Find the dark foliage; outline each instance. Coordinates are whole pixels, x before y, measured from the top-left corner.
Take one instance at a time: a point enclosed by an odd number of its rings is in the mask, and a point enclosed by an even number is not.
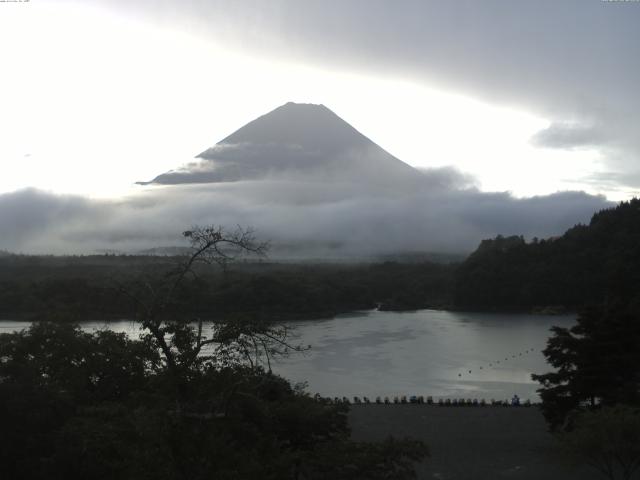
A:
[[[0,335],[0,410],[2,430],[0,450],[4,474],[9,478],[41,478],[57,454],[56,450],[65,446],[60,440],[61,432],[69,420],[91,405],[120,405],[145,386],[149,375],[159,365],[159,355],[143,343],[129,340],[122,334],[106,331],[88,334],[69,324],[35,323],[28,332]]]
[[[235,263],[233,270],[223,272],[202,266],[196,267],[197,278],[187,277],[179,287],[172,305],[168,306],[172,314],[223,317],[234,313],[273,319],[294,319],[317,318],[360,309],[370,309],[379,305],[382,309],[402,310],[446,306],[451,304],[451,290],[454,266],[427,262],[417,263],[390,262],[366,265],[334,265],[326,264],[304,265],[272,264],[262,263]],[[93,257],[16,257],[0,258],[0,318],[25,318],[50,317],[53,311],[62,320],[80,322],[88,319],[135,317],[136,305],[115,285],[126,284],[143,276],[150,282],[161,282],[167,270],[174,268],[180,259],[173,257],[139,257],[97,256]]]
[[[350,442],[345,407],[314,400],[279,377],[241,365],[216,368],[213,363],[192,365],[190,376],[183,381],[183,395],[178,407],[174,386],[175,378],[162,363],[156,350],[147,342],[130,340],[113,332],[84,333],[74,325],[56,323],[36,323],[26,332],[0,335],[0,457],[3,479],[58,479],[81,478],[104,479],[300,479],[333,478],[338,479],[413,478],[413,462],[423,459],[427,451],[420,442],[391,440],[380,444]]]
[[[555,372],[539,375],[533,375],[533,379],[540,382],[543,387],[539,390],[544,415],[553,429],[563,424],[565,428],[571,428],[571,415],[584,407],[593,408],[620,404],[631,405],[640,405],[640,310],[635,302],[617,301],[612,300],[603,306],[587,308],[579,315],[576,326],[569,328],[552,327],[553,335],[549,340],[544,353],[549,363],[555,368]]]
[[[559,437],[566,452],[572,457],[593,467],[609,480],[623,479],[630,480],[640,467],[640,409],[623,406],[605,407],[596,411],[584,412],[577,416],[575,420],[575,427],[570,431],[561,433]]]

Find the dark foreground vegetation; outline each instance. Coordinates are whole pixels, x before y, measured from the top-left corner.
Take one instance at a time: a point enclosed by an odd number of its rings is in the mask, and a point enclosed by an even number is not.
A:
[[[212,359],[194,364],[177,377],[149,340],[137,341],[109,331],[88,334],[69,324],[35,323],[28,332],[0,335],[0,459],[3,478],[12,479],[216,479],[343,479],[412,478],[413,462],[422,459],[427,451],[422,443],[410,441],[355,442],[350,440],[345,406],[331,405],[315,400],[283,379],[262,370],[228,362],[225,367],[215,366]]]

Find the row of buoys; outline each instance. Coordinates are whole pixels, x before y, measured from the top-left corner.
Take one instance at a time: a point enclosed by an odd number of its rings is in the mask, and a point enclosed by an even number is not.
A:
[[[515,359],[524,355],[535,352],[535,348],[532,347],[521,352],[519,352],[510,356],[505,356],[504,360],[500,359],[488,363],[488,367],[492,367],[501,363],[501,361],[506,362],[510,359]],[[467,374],[472,374],[473,369],[469,369]],[[483,366],[479,366],[480,371],[484,369]],[[462,373],[458,373],[458,377],[462,377]]]
[[[317,394],[313,397],[318,401],[322,401],[332,404],[384,404],[388,405],[395,404],[422,404],[442,406],[513,406],[517,407],[522,406],[528,407],[533,404],[528,400],[521,402],[519,397],[515,396],[510,400],[499,400],[491,399],[489,402],[484,399],[479,399],[450,398],[434,400],[432,396],[395,396],[391,398],[387,396],[383,397],[377,396],[373,401],[364,395],[361,399],[359,396],[355,396],[351,399],[345,396],[341,397],[323,397]]]

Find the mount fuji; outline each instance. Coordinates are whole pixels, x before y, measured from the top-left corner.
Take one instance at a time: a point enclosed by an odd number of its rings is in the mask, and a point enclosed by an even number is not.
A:
[[[252,121],[196,157],[197,161],[178,169],[161,174],[148,183],[169,185],[178,184],[233,182],[247,180],[257,180],[282,176],[299,180],[334,181],[365,184],[373,186],[396,185],[407,182],[414,183],[420,180],[422,173],[390,154],[339,117],[324,105],[300,104],[290,102]]]

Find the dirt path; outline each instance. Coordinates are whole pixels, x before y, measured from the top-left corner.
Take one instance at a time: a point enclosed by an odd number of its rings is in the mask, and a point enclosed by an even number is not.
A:
[[[390,435],[397,437],[407,436],[426,441],[432,456],[417,468],[419,479],[459,480],[497,480],[502,479],[533,480],[596,480],[600,478],[599,474],[587,467],[575,467],[568,464],[558,455],[554,439],[546,430],[544,419],[537,408],[473,407],[444,407],[421,405],[352,405],[350,416],[353,438],[357,440],[378,440]]]

